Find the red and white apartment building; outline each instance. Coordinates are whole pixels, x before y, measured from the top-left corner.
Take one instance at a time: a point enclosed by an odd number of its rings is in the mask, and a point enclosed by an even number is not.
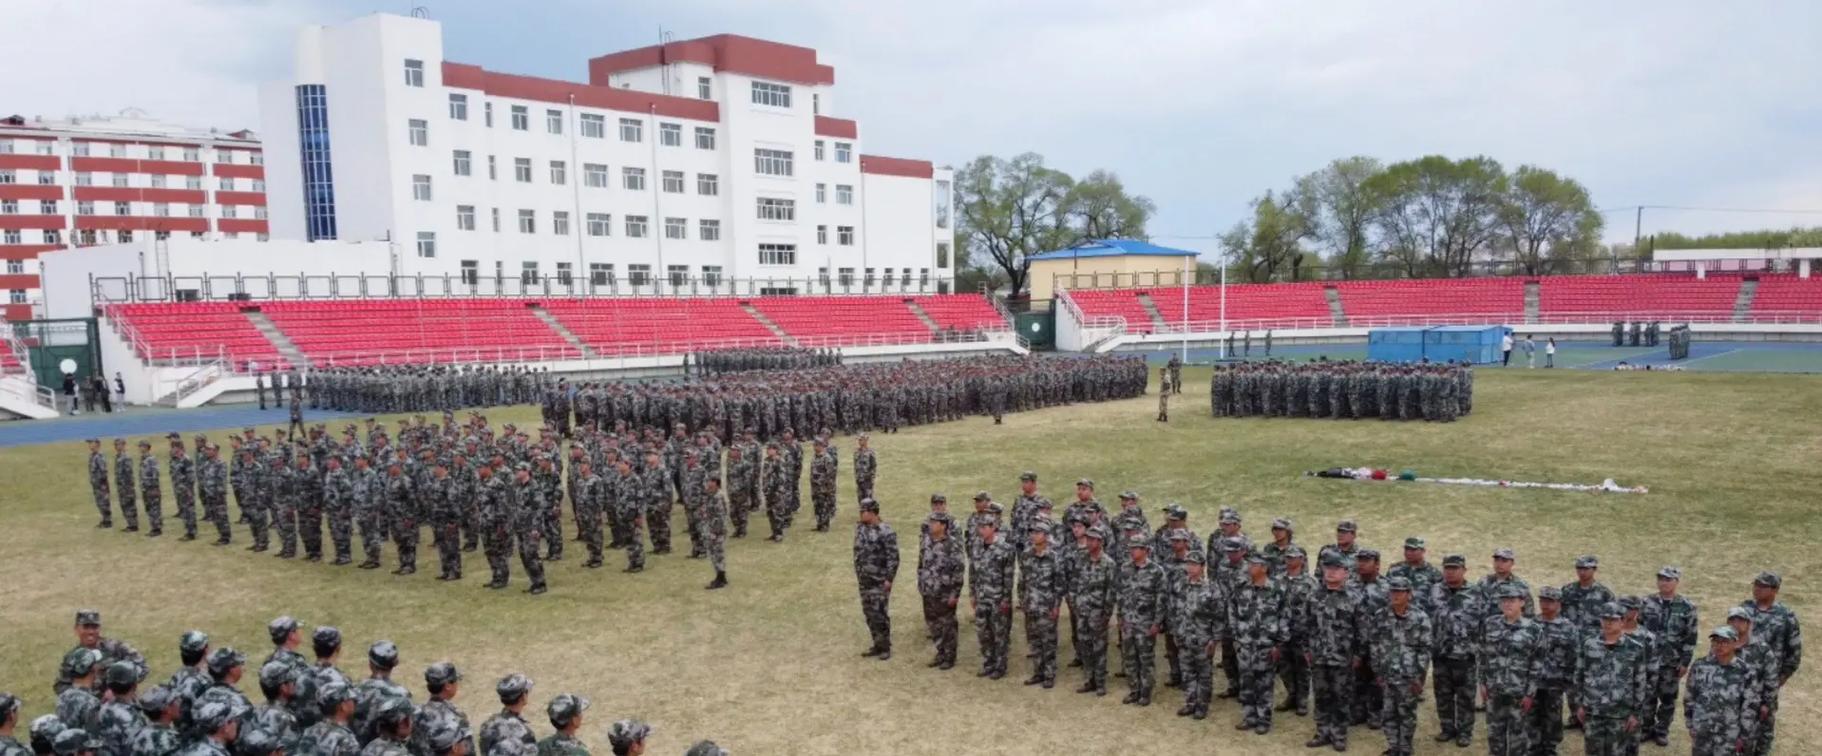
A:
[[[132,108],[116,116],[81,117],[53,120],[15,116],[0,118],[0,260],[5,265],[0,284],[6,321],[30,319],[42,300],[37,255],[47,251],[180,236],[211,240],[235,239],[264,240],[267,236],[264,157],[258,136],[249,131],[225,132],[187,128],[154,120]]]

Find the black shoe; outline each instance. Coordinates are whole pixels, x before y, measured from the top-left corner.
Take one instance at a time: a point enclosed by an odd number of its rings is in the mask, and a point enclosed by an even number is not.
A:
[[[977,672],[977,677],[985,678],[990,676],[992,674],[991,670],[983,669]]]
[[[1194,707],[1188,704],[1186,704],[1178,709],[1175,716],[1184,717],[1190,716],[1194,711]]]
[[[221,538],[211,543],[215,546],[225,546],[230,545],[231,541],[227,538]]]
[[[718,574],[716,578],[707,585],[706,589],[712,590],[726,587],[728,583],[723,574]]]
[[[891,657],[891,653],[889,649],[884,649],[875,657],[880,661],[888,661]]]
[[[122,530],[122,532],[131,533],[138,532],[139,528],[137,524],[130,524]]]
[[[1178,688],[1182,687],[1182,681],[1180,677],[1169,677],[1165,685],[1170,688]]]
[[[528,589],[527,592],[533,595],[541,595],[547,591],[547,587],[543,584],[539,584]]]
[[[380,562],[371,560],[361,562],[358,566],[359,569],[376,569],[382,566]]]
[[[1289,711],[1294,708],[1294,704],[1288,699],[1287,699],[1275,706],[1273,710],[1276,712],[1284,712]]]
[[[555,553],[557,554],[552,554],[545,557],[544,561],[549,562],[562,561],[562,553]]]
[[[1144,707],[1148,707],[1151,703],[1151,699],[1150,695],[1141,695],[1135,703],[1139,706]]]
[[[592,569],[603,566],[603,560],[596,558],[592,558],[584,563],[583,567]]]
[[[1208,711],[1199,708],[1190,715],[1194,720],[1201,721],[1206,720],[1208,716]]]
[[[1332,744],[1331,745],[1332,749],[1338,752],[1345,752],[1349,746],[1344,742],[1337,742]]]
[[[1107,689],[1103,686],[1096,686],[1094,693],[1097,697],[1105,697],[1108,693]]]
[[[1270,725],[1266,724],[1260,724],[1255,727],[1254,731],[1256,735],[1268,735],[1271,729]]]
[[[196,540],[196,535],[193,533],[186,533],[178,540],[187,542]]]
[[[1650,739],[1652,743],[1660,747],[1667,747],[1669,743],[1667,737],[1661,733],[1657,735],[1653,735]]]
[[[410,575],[415,574],[416,570],[414,565],[410,567],[402,568],[398,574],[405,575]]]
[[[1041,677],[1037,676],[1033,676],[1023,681],[1023,684],[1027,686],[1036,685],[1043,681]]]
[[[477,551],[478,547],[476,544],[467,544],[462,547],[461,551],[471,553]]]
[[[1081,659],[1075,659],[1071,660],[1067,666],[1070,668],[1079,668],[1083,666]]]
[[[113,526],[111,521],[103,519],[94,526],[98,529],[111,529]]]
[[[1006,675],[1005,671],[996,671],[987,676],[991,680],[998,680],[1003,679]]]
[[[926,665],[927,668],[937,668],[941,666],[943,661],[940,657],[933,660]]]
[[[1305,705],[1300,704],[1295,711],[1296,716],[1304,717],[1309,715],[1309,708]]]
[[[1252,722],[1243,720],[1234,726],[1234,730],[1246,730],[1250,729],[1254,726]]]
[[[1471,744],[1471,738],[1468,736],[1461,736],[1456,740],[1456,745],[1461,748],[1468,748]]]
[[[443,573],[438,576],[435,580],[442,581],[448,581],[453,579],[452,575],[448,573]]]
[[[1381,723],[1378,721],[1369,721],[1366,725],[1368,729],[1372,730],[1377,731],[1381,729]]]
[[[1046,679],[1041,683],[1041,687],[1045,689],[1050,689],[1054,688],[1055,682],[1053,679]]]
[[[319,554],[310,554],[306,556],[306,561],[313,562],[322,562],[322,556],[319,552]]]
[[[250,551],[261,553],[266,552],[269,548],[269,544],[255,544],[247,549]]]
[[[1439,743],[1446,743],[1456,739],[1455,733],[1444,731],[1435,736],[1434,740]]]
[[[344,566],[352,563],[351,557],[343,556],[337,556],[332,563],[332,565],[337,566]]]
[[[1309,740],[1304,744],[1306,748],[1319,748],[1330,745],[1330,741],[1326,738],[1318,736]]]
[[[882,650],[876,646],[871,647],[860,655],[863,658],[871,658],[880,654]]]
[[[953,669],[956,663],[953,659],[946,659],[936,668],[942,671]]]
[[[1077,693],[1088,693],[1094,691],[1096,686],[1091,682],[1086,682],[1074,690]]]
[[[483,587],[490,589],[501,589],[507,586],[505,582],[496,580],[488,583]]]
[[[162,530],[158,528],[154,528],[148,533],[148,537],[158,537],[162,535]]]

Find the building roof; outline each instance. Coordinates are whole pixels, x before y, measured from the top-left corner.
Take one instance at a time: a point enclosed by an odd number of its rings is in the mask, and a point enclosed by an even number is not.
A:
[[[1145,241],[1132,239],[1088,239],[1066,249],[1045,252],[1028,257],[1030,261],[1133,256],[1197,257],[1198,252],[1159,246]]]
[[[818,62],[816,50],[732,34],[721,34],[702,38],[678,41],[603,55],[589,61],[590,83],[607,87],[611,75],[679,62],[692,62],[711,66],[715,70],[758,78],[779,80],[810,85],[833,85],[834,69]]]

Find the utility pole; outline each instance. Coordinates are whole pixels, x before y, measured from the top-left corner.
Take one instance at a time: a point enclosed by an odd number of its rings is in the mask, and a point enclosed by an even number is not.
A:
[[[1639,255],[1642,236],[1642,215],[1643,205],[1635,207],[1635,238],[1633,250],[1633,254],[1636,259]],[[1614,268],[1613,273],[1618,273],[1617,250],[1614,255],[1613,264]]]

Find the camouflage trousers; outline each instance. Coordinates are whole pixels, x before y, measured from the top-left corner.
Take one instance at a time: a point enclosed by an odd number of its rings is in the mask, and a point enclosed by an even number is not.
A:
[[[753,508],[753,497],[750,492],[740,489],[730,490],[729,501],[729,515],[734,527],[733,537],[745,537],[749,516]]]
[[[701,537],[701,507],[699,502],[687,499],[682,507],[686,520],[686,530],[691,546],[690,557],[695,558],[702,557],[704,553]]]
[[[399,570],[406,572],[415,572],[418,546],[420,535],[418,521],[408,516],[399,518],[388,523],[390,531],[394,539],[398,554]]]
[[[618,506],[610,504],[603,513],[608,538],[606,548],[618,550],[625,547],[625,536],[626,526]]]
[[[601,563],[605,544],[603,530],[602,518],[598,508],[591,506],[576,507],[576,520],[579,540],[583,542],[587,550],[590,563]]]
[[[1317,737],[1333,744],[1346,745],[1351,720],[1351,701],[1353,697],[1353,669],[1346,665],[1323,665],[1310,666],[1310,676],[1313,684],[1314,706],[1313,706]]]
[[[1165,631],[1161,635],[1165,642],[1165,658],[1167,662],[1168,670],[1167,685],[1175,687],[1182,685],[1182,673],[1176,634]]]
[[[717,574],[725,572],[725,546],[727,535],[727,525],[723,518],[704,515],[700,525],[703,548]]]
[[[1664,669],[1657,679],[1653,680],[1647,693],[1644,722],[1641,726],[1641,731],[1647,736],[1667,736],[1676,713],[1676,704],[1679,692],[1679,679],[1674,673],[1675,669]]]
[[[889,610],[890,591],[877,587],[862,587],[859,591],[861,609],[872,640],[872,650],[890,651],[891,646],[891,636]]]
[[[1738,740],[1729,733],[1716,733],[1705,732],[1691,734],[1691,750],[1692,756],[1734,756],[1740,752],[1736,750]],[[1746,753],[1751,753],[1752,743],[1749,739]]]
[[[1563,739],[1564,731],[1563,709],[1564,703],[1564,690],[1559,687],[1538,686],[1534,694],[1532,710],[1526,714],[1526,723],[1531,741],[1531,746],[1528,753],[1532,756],[1555,756]]]
[[[826,486],[812,486],[812,498],[815,517],[818,528],[825,529],[829,527],[836,513],[837,499],[835,486],[833,484]]]
[[[1769,717],[1754,725],[1752,740],[1748,744],[1748,752],[1754,756],[1769,756],[1773,751],[1776,718],[1779,707],[1779,696],[1775,689],[1773,695],[1763,704],[1769,709]]]
[[[343,561],[351,559],[352,511],[345,505],[331,506],[326,511],[329,532],[337,561]]]
[[[1292,641],[1286,645],[1285,653],[1279,662],[1279,680],[1283,683],[1286,693],[1286,702],[1292,706],[1300,713],[1307,712],[1311,693],[1311,667],[1305,655],[1306,649],[1302,641]]]
[[[312,559],[320,559],[322,554],[323,510],[320,503],[310,502],[298,509],[298,526],[306,555]]]
[[[644,540],[642,532],[642,518],[626,514],[623,518],[623,548],[627,551],[628,569],[642,569],[644,564]]]
[[[1207,714],[1212,699],[1213,673],[1213,658],[1210,643],[1202,639],[1186,639],[1179,647],[1179,663],[1186,704],[1196,713]]]
[[[505,585],[510,579],[510,557],[513,547],[513,540],[511,532],[505,524],[487,526],[482,532],[482,546],[491,574],[493,584]]]
[[[1057,670],[1058,640],[1058,621],[1046,610],[1033,611],[1025,610],[1025,633],[1027,645],[1031,653],[1035,654],[1033,676],[1044,681],[1054,682]]]
[[[1416,726],[1418,709],[1417,694],[1410,689],[1416,680],[1405,678],[1387,678],[1382,687],[1383,708],[1381,716],[1382,727],[1387,743],[1387,752],[1393,756],[1411,756],[1413,752],[1413,742]]]
[[[294,555],[296,550],[297,534],[297,511],[294,506],[281,500],[274,505],[271,511],[273,521],[271,526],[279,533],[280,555]]]
[[[243,501],[243,512],[248,518],[248,524],[254,540],[253,551],[264,551],[269,545],[269,537],[272,509],[268,503],[254,497],[251,501]]]
[[[781,497],[772,499],[768,504],[766,512],[772,535],[781,538],[792,524],[792,514],[788,507],[788,499]]]
[[[926,595],[922,597],[924,616],[928,633],[934,642],[936,662],[954,664],[957,652],[958,633],[957,608],[948,602],[956,597],[941,595]]]
[[[454,579],[461,577],[460,524],[459,517],[432,522],[432,534],[439,561],[439,574]]]
[[[1269,660],[1267,648],[1252,648],[1239,650],[1241,679],[1238,695],[1242,713],[1242,721],[1254,727],[1267,727],[1271,726],[1275,667],[1275,663]]]
[[[665,553],[671,550],[672,533],[670,523],[673,503],[666,497],[661,503],[650,506],[646,514],[646,518],[654,553]]]
[[[1436,710],[1441,732],[1457,738],[1471,737],[1476,717],[1474,703],[1477,694],[1476,683],[1476,663],[1472,657],[1462,658],[1434,657],[1432,666],[1433,688]]]
[[[1591,713],[1584,723],[1584,743],[1586,756],[1626,756],[1628,745],[1636,742],[1635,734],[1625,730],[1625,716],[1598,716]],[[1493,718],[1489,707],[1489,719]]]
[[[1234,640],[1228,639],[1221,642],[1221,665],[1225,679],[1225,690],[1228,695],[1236,695],[1239,689],[1240,673]]]
[[[195,508],[195,494],[193,486],[173,480],[173,489],[177,519],[183,524],[185,535],[193,537],[196,533],[197,519]]]
[[[1103,612],[1078,612],[1072,608],[1071,619],[1075,637],[1077,658],[1081,660],[1088,681],[1098,689],[1104,690],[1106,686],[1109,617]]]
[[[561,507],[559,503],[539,521],[540,535],[546,546],[547,551],[545,561],[556,561],[562,558],[564,545],[561,521]]]
[[[975,619],[977,636],[983,660],[983,671],[991,674],[996,673],[1003,674],[1007,671],[1010,642],[1010,632],[1012,619],[1010,609],[1002,610],[997,606],[990,606],[983,608],[977,608]]]
[[[202,497],[204,516],[215,527],[220,541],[225,542],[231,540],[231,529],[227,509],[227,505],[225,492],[206,493]]]
[[[234,501],[239,513],[237,521],[241,523],[249,522],[248,512],[250,495],[246,492],[243,486],[237,485],[231,485]]]
[[[112,516],[112,498],[109,486],[105,478],[98,481],[91,479],[93,501],[100,515],[102,524],[111,524]]]
[[[860,499],[870,498],[874,495],[875,483],[876,481],[875,476],[857,476],[856,481],[857,497]]]
[[[535,588],[545,586],[545,576],[543,563],[538,550],[539,542],[542,536],[542,528],[525,529],[517,534],[517,546],[522,565],[530,581],[530,587]]]
[[[481,536],[484,529],[479,510],[471,502],[464,505],[464,509],[462,521],[462,542],[464,550],[473,550],[478,547]]]
[[[1520,706],[1522,696],[1493,690],[1489,696],[1486,709],[1489,751],[1492,756],[1526,756],[1530,748],[1530,733],[1525,721],[1525,715]],[[1588,754],[1596,754],[1591,739]]]
[[[154,487],[148,489],[142,488],[140,498],[143,503],[143,507],[149,528],[151,533],[159,533],[162,529],[162,502],[160,489]]]
[[[118,494],[118,505],[128,528],[135,530],[138,526],[138,510],[135,492],[131,486],[122,486]]]
[[[1351,702],[1351,713],[1353,725],[1380,724],[1384,702],[1383,689],[1376,681],[1377,676],[1369,661],[1363,660],[1355,673],[1355,687]]]
[[[1154,684],[1155,648],[1155,636],[1151,634],[1149,627],[1122,623],[1121,632],[1121,648],[1122,660],[1128,683],[1132,692],[1142,697],[1149,697]]]
[[[360,533],[364,557],[367,562],[376,564],[380,561],[382,545],[387,538],[386,525],[382,517],[376,512],[363,512],[359,517]]]

